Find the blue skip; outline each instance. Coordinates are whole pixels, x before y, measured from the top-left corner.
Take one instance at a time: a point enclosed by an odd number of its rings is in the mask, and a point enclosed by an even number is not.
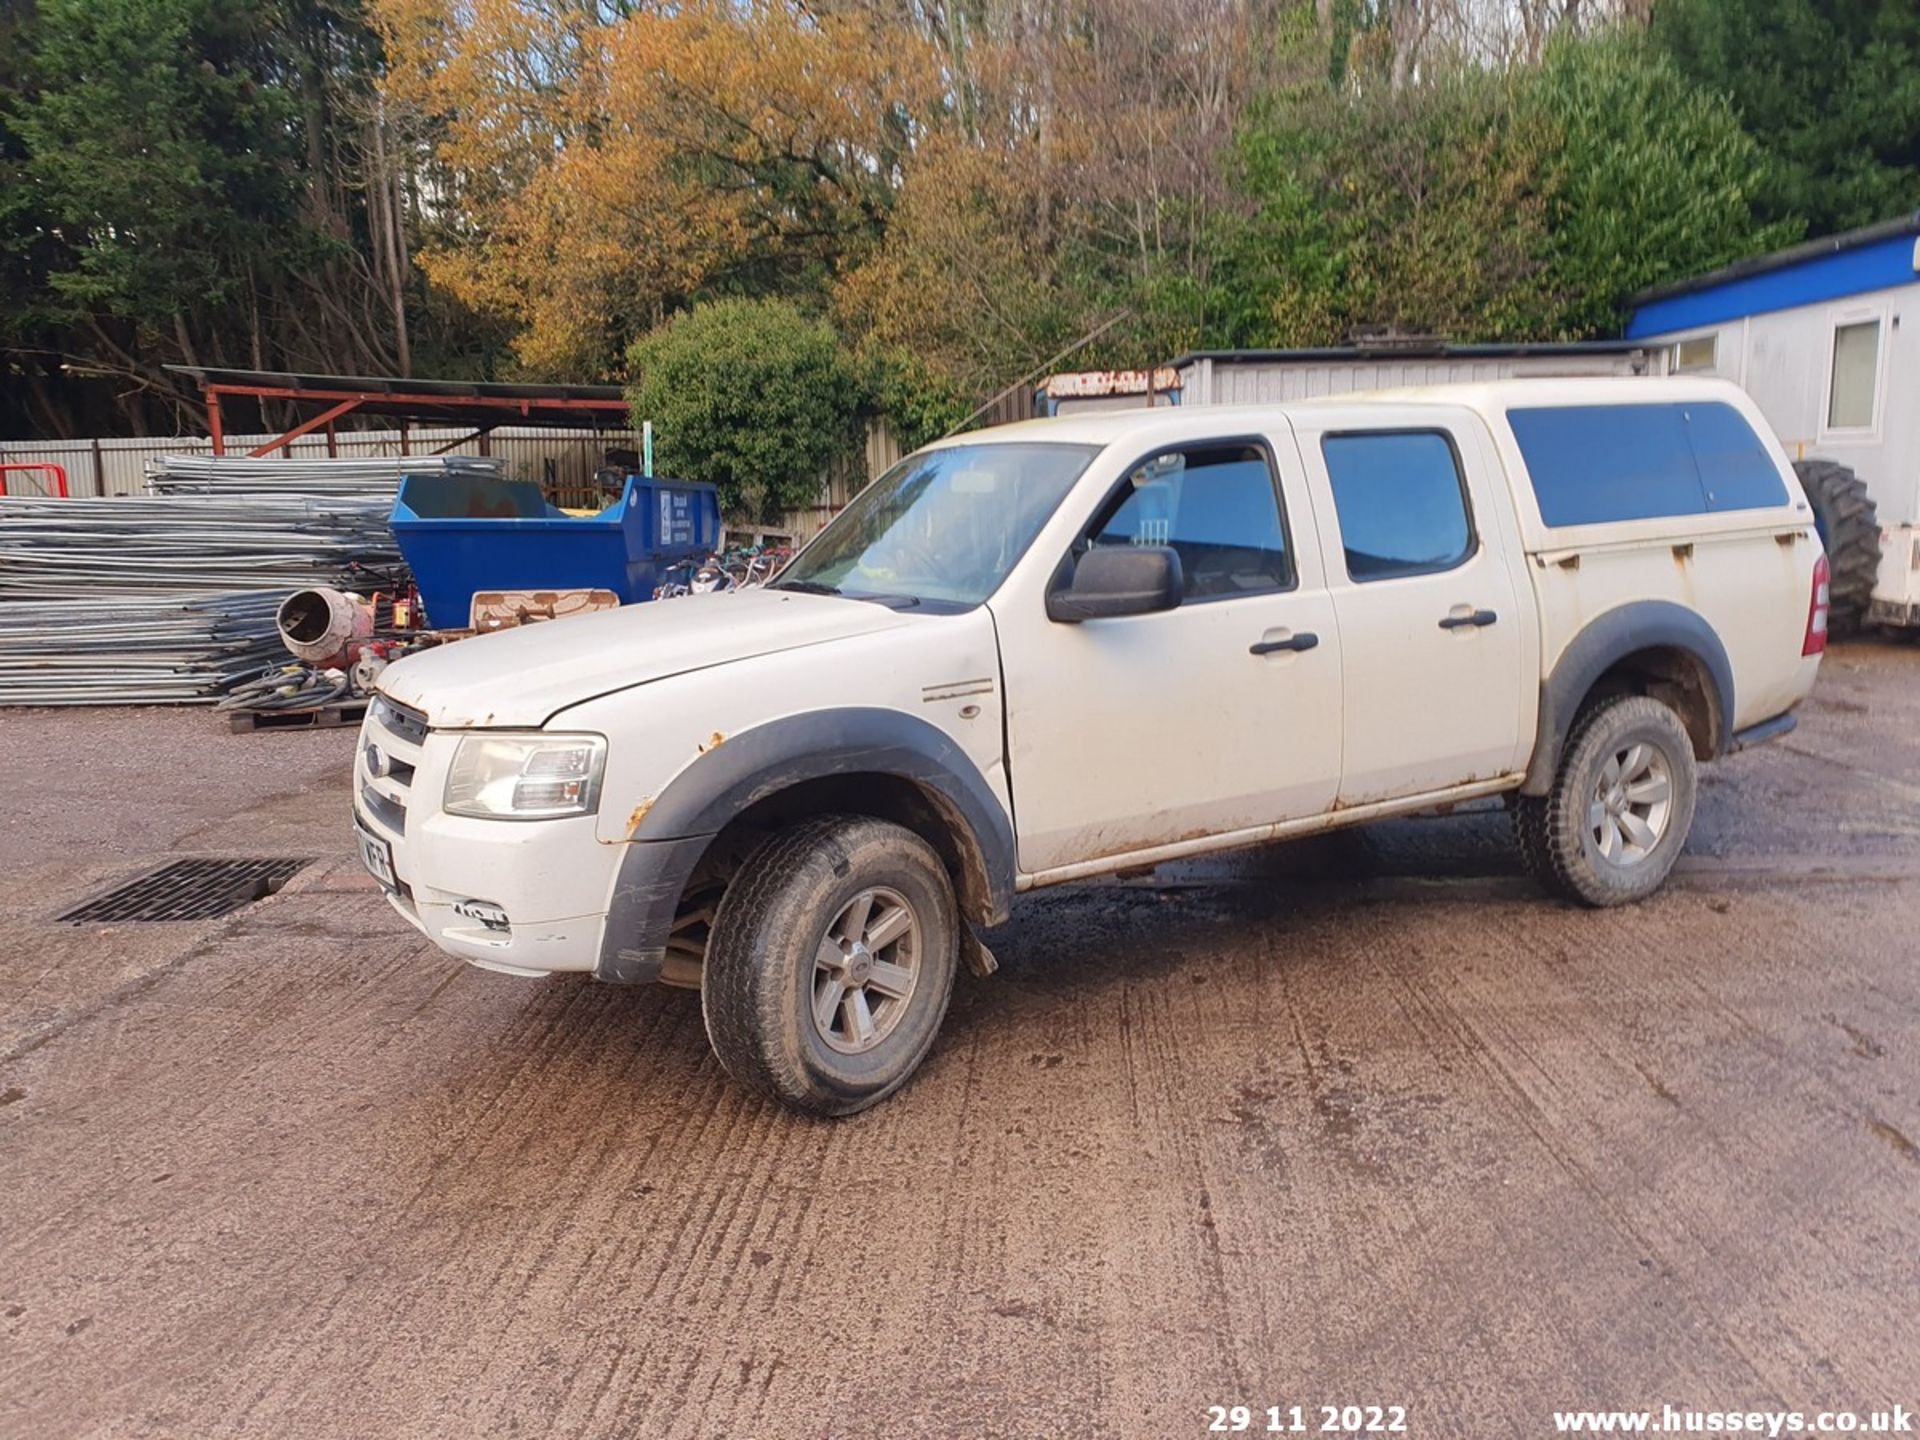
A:
[[[619,502],[593,516],[573,516],[551,505],[534,483],[421,474],[404,477],[389,521],[396,541],[415,578],[430,625],[445,629],[465,628],[476,591],[540,589],[604,589],[614,591],[624,604],[650,599],[663,569],[682,562],[704,558],[720,547],[721,530],[717,492],[711,485],[629,475]]]

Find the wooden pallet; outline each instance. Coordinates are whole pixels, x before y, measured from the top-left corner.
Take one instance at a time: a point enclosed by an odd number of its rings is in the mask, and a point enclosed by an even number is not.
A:
[[[367,713],[368,701],[362,699],[340,702],[315,708],[287,710],[238,710],[229,712],[230,729],[235,733],[248,733],[266,730],[297,729],[327,729],[359,726]]]

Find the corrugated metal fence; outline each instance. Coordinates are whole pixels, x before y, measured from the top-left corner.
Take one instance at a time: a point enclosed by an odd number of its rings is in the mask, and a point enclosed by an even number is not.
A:
[[[636,432],[503,427],[475,439],[470,429],[452,428],[337,432],[334,451],[343,458],[410,454],[447,453],[489,456],[504,461],[511,477],[539,482],[558,504],[590,504],[594,474],[609,449],[639,450],[640,440]],[[212,454],[211,441],[198,435],[42,441],[0,441],[0,463],[50,463],[64,467],[73,496],[144,494],[144,465],[160,454]],[[815,504],[796,510],[765,530],[790,534],[797,544],[810,538],[869,480],[900,458],[900,449],[884,419],[869,426],[863,450],[828,469]],[[18,495],[50,493],[44,475],[14,472],[5,476],[9,493]],[[329,454],[327,436],[313,433],[290,443],[296,458],[324,458]],[[227,436],[227,453],[241,455],[278,437],[266,434]]]

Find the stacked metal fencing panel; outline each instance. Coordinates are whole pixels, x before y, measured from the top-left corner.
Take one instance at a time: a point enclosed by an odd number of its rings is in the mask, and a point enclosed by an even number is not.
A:
[[[208,702],[286,658],[275,623],[278,606],[291,591],[312,586],[391,591],[407,582],[387,521],[401,474],[431,470],[498,475],[497,465],[467,457],[335,462],[164,457],[149,467],[149,496],[70,499],[0,498],[0,705],[56,705]]]
[[[145,487],[150,495],[224,495],[245,498],[294,495],[392,501],[403,475],[432,474],[498,479],[504,476],[501,461],[465,456],[367,457],[336,459],[248,459],[191,455],[166,455],[147,462]]]

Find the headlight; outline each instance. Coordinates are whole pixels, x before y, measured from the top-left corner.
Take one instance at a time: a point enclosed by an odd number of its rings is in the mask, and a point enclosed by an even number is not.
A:
[[[606,740],[595,735],[503,734],[473,734],[461,738],[448,773],[444,804],[447,813],[483,818],[534,819],[591,814],[596,810],[606,751]]]

